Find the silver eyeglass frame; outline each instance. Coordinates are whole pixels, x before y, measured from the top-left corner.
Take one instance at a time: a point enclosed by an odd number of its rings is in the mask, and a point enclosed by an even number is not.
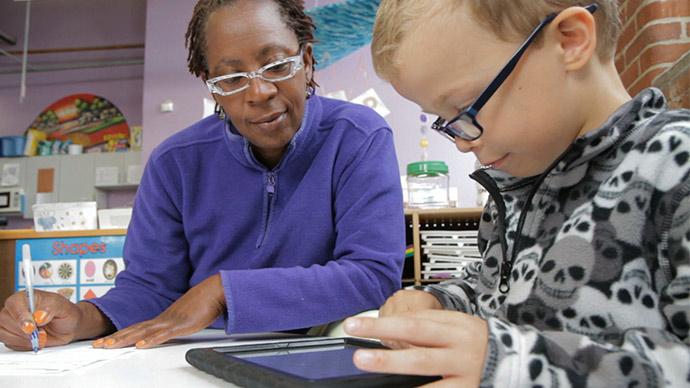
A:
[[[210,79],[205,81],[209,92],[223,96],[231,95],[247,89],[250,85],[252,79],[258,78],[265,81],[273,83],[289,79],[295,76],[297,72],[303,68],[303,50],[301,47],[299,54],[295,56],[285,58],[268,64],[255,71],[247,72],[243,72],[228,74]],[[275,66],[284,64],[290,62],[294,62],[295,64],[290,74],[279,78],[273,79],[265,78],[262,74],[267,70]],[[243,77],[247,79],[247,81],[245,85],[235,90],[228,92],[223,91],[217,84],[218,82],[235,77]]]

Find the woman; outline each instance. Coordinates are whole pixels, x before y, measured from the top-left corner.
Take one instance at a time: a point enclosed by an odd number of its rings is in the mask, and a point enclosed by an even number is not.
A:
[[[200,0],[186,34],[190,72],[204,80],[218,105],[218,117],[207,118],[165,140],[150,156],[139,188],[124,250],[127,269],[118,276],[115,287],[101,298],[72,304],[54,294],[38,292],[36,322],[47,334],[47,346],[60,345],[74,340],[104,336],[93,343],[95,347],[116,348],[135,344],[143,349],[209,327],[224,328],[227,333],[292,330],[329,322],[378,306],[399,287],[404,253],[404,221],[398,169],[390,130],[382,118],[366,107],[314,96],[313,24],[299,0]],[[23,294],[14,294],[0,313],[0,340],[13,349],[29,350],[28,334],[34,326]]]

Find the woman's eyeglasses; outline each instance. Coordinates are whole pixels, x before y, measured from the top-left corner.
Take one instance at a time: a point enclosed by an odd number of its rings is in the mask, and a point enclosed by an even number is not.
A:
[[[478,139],[483,133],[483,128],[475,118],[480,110],[493,95],[500,86],[507,78],[515,68],[519,60],[539,32],[557,16],[559,11],[548,16],[537,26],[507,63],[500,71],[474,102],[465,110],[449,121],[439,117],[430,127],[450,140],[455,143],[455,136],[467,141],[472,141]],[[597,3],[585,7],[590,13],[594,13],[598,7]]]
[[[210,92],[223,96],[227,96],[244,90],[248,88],[252,79],[257,78],[270,82],[276,82],[285,80],[294,77],[297,72],[303,67],[302,54],[303,52],[301,48],[298,55],[286,58],[266,65],[256,71],[236,73],[229,74],[213,78],[206,81],[206,84]]]

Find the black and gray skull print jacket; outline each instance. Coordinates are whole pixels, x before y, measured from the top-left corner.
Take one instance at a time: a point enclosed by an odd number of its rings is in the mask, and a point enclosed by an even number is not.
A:
[[[446,308],[476,315],[488,321],[490,334],[481,383],[482,387],[663,387],[688,387],[690,381],[690,110],[668,110],[663,94],[656,88],[645,90],[614,113],[603,126],[580,137],[540,177],[516,178],[490,168],[480,169],[471,175],[490,192],[490,199],[483,213],[479,229],[479,245],[484,262],[466,268],[464,277],[434,285],[414,287],[434,294]]]

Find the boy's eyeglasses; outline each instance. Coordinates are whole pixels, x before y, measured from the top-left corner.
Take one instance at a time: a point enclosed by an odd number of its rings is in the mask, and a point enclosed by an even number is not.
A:
[[[479,111],[507,78],[515,68],[519,60],[539,32],[557,16],[560,12],[556,12],[546,17],[533,31],[501,70],[471,105],[470,107],[463,111],[451,120],[447,121],[440,116],[430,127],[451,141],[455,142],[454,136],[467,141],[472,141],[477,139],[483,134],[483,128],[476,119],[476,117]],[[594,13],[598,7],[597,3],[585,7],[590,13]]]
[[[256,71],[235,73],[224,75],[207,80],[206,84],[210,92],[223,96],[227,96],[239,92],[248,88],[252,79],[257,78],[270,82],[277,82],[292,78],[303,66],[302,56],[303,52],[301,48],[298,55],[286,58],[266,65]]]

